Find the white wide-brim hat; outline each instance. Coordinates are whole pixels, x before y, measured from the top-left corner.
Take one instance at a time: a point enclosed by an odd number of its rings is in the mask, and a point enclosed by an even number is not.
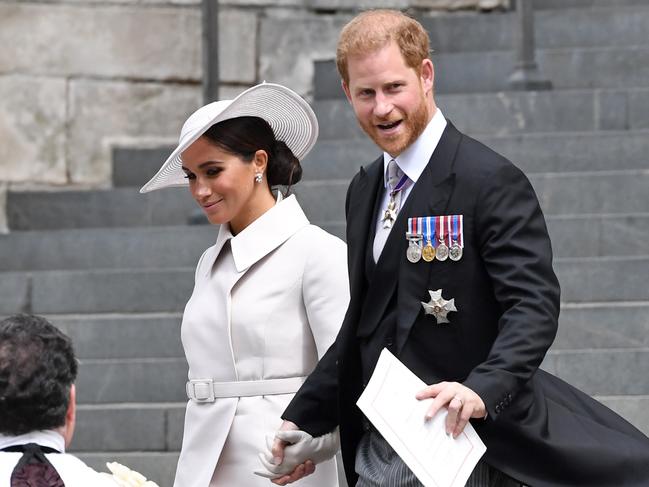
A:
[[[314,146],[318,136],[318,123],[315,114],[307,102],[296,93],[280,84],[263,83],[248,89],[232,100],[224,100],[211,103],[199,109],[191,115],[183,125],[178,145],[164,163],[155,176],[140,189],[140,194],[167,187],[185,186],[189,183],[182,168],[181,154],[212,126],[225,120],[245,116],[259,117],[267,121],[272,128],[276,139],[284,142],[300,161]]]

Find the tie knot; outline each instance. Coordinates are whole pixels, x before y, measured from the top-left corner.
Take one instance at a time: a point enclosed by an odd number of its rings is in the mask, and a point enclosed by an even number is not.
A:
[[[395,159],[391,159],[388,164],[387,168],[388,174],[388,184],[390,189],[393,190],[397,185],[403,174],[397,163]]]

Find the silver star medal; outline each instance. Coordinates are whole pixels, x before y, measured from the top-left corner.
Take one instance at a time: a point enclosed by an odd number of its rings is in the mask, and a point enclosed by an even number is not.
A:
[[[435,317],[437,324],[450,323],[447,317],[448,313],[452,311],[457,313],[457,309],[454,302],[454,298],[447,301],[442,296],[442,290],[440,289],[435,291],[429,291],[431,299],[428,303],[421,302],[422,305],[426,314],[431,314]]]

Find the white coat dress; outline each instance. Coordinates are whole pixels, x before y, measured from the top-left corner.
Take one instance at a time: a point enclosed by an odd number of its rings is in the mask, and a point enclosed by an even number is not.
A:
[[[181,334],[191,379],[212,379],[217,382],[248,381],[307,376],[335,339],[347,308],[349,296],[345,243],[310,223],[293,195],[282,200],[233,238],[227,224],[220,227],[216,244],[205,251],[197,266],[193,293],[184,311]],[[252,474],[261,467],[257,454],[265,448],[265,436],[274,433],[281,423],[280,416],[292,397],[288,394],[232,398],[217,398],[214,402],[200,403],[190,400],[187,405],[182,446],[174,487],[272,487],[270,480]],[[334,487],[338,485],[335,460],[317,466],[315,474],[300,481],[296,487]]]

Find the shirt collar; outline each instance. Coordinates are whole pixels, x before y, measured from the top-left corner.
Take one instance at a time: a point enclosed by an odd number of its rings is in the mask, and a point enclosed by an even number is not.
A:
[[[309,225],[309,221],[301,208],[294,194],[284,199],[280,191],[275,205],[254,221],[234,237],[227,223],[220,226],[213,256],[215,260],[226,241],[230,240],[231,249],[237,272],[243,272],[282,244],[303,227]]]
[[[42,430],[38,431],[33,431],[22,435],[12,436],[0,434],[0,450],[11,446],[22,445],[33,443],[46,447],[52,448],[62,453],[65,453],[65,439],[58,431],[52,430]]]
[[[445,118],[440,109],[438,107],[434,115],[420,136],[395,159],[402,172],[407,175],[410,180],[416,183],[429,161],[442,135],[447,123]],[[388,188],[388,180],[387,167],[390,160],[394,158],[384,151],[384,186]]]

